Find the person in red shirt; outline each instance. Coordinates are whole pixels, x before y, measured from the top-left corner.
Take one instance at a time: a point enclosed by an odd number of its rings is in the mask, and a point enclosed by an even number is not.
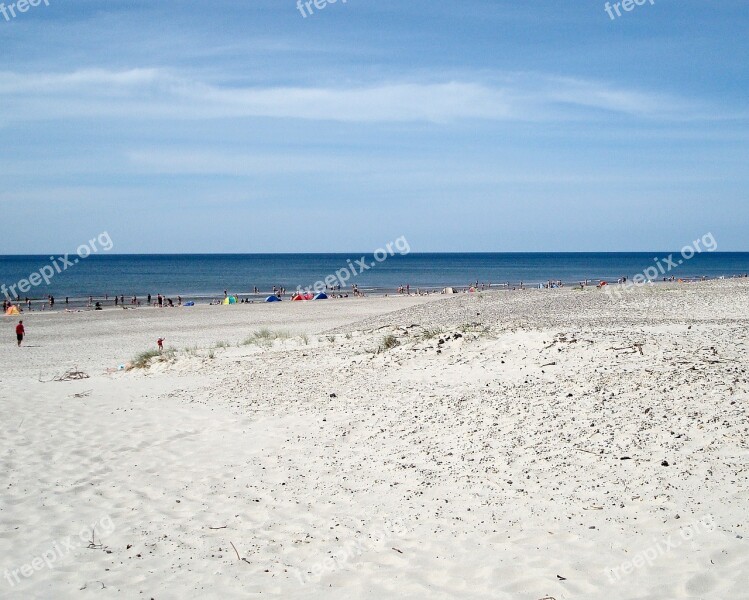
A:
[[[158,340],[157,338],[157,343],[159,352],[162,352],[163,350],[163,343],[165,340],[165,338],[159,338]]]
[[[20,347],[24,337],[25,333],[25,329],[22,321],[21,319],[16,327],[17,344]]]

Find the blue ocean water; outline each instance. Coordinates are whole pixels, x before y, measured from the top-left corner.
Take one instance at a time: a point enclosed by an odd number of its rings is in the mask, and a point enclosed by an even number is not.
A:
[[[405,255],[396,254],[378,263],[371,255],[359,253],[344,254],[134,255],[94,254],[71,265],[20,296],[41,299],[51,294],[60,301],[67,297],[76,302],[90,297],[124,295],[128,301],[133,295],[160,294],[193,299],[223,297],[223,292],[251,296],[256,285],[260,295],[268,295],[274,286],[290,289],[311,287],[319,280],[354,265],[358,275],[350,277],[349,284],[356,283],[360,289],[374,293],[392,291],[401,286],[410,285],[411,290],[418,288],[464,287],[477,281],[495,286],[502,283],[534,285],[551,279],[572,283],[584,280],[615,280],[622,276],[631,277],[669,256],[670,252],[628,253],[412,253]],[[749,253],[702,252],[665,274],[676,278],[731,277],[749,272]],[[0,283],[8,288],[53,263],[48,255],[38,256],[0,256]],[[361,273],[354,262],[363,256],[370,268]],[[673,253],[674,259],[681,259],[681,254]]]

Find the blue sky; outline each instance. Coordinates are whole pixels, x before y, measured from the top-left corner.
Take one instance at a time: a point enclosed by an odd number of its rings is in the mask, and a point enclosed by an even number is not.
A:
[[[50,0],[7,20],[0,16],[0,254],[60,252],[74,248],[102,231],[108,231],[118,252],[270,252],[371,250],[404,234],[415,251],[623,251],[676,249],[711,231],[721,250],[748,250],[749,78],[749,6],[745,0],[650,0],[612,21],[599,0],[545,0],[533,1],[341,0],[302,18],[294,0]]]

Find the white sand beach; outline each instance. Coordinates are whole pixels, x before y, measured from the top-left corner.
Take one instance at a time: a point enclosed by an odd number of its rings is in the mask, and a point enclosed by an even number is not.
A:
[[[16,348],[12,319],[4,316],[0,384],[2,493],[0,497],[0,598],[450,598],[531,600],[602,599],[749,599],[749,377],[749,285],[743,280],[645,288],[613,301],[600,291],[544,290],[316,302],[24,315],[27,343]],[[141,352],[155,349],[158,336],[166,338],[167,351],[142,368],[117,370]],[[90,377],[71,381],[53,380],[74,369]]]

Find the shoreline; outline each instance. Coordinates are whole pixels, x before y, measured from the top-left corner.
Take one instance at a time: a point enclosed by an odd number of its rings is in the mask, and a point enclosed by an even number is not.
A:
[[[421,286],[412,288],[409,293],[402,292],[397,288],[358,287],[363,295],[355,296],[351,286],[340,290],[324,290],[331,300],[350,299],[356,297],[368,298],[448,295],[475,292],[506,292],[545,289],[576,289],[583,281],[571,282],[561,281],[561,285],[556,284],[561,280],[548,280],[544,282],[529,282],[479,283],[478,287],[473,284],[454,286]],[[89,303],[88,297],[71,297],[66,304],[65,299],[55,296],[55,307],[50,309],[47,297],[28,298],[31,302],[31,310],[27,310],[26,297],[15,303],[23,314],[35,313],[96,311],[95,303],[99,302],[102,306],[101,310],[148,308],[159,308],[156,304],[156,294],[152,294],[152,301],[150,305],[146,303],[147,295],[137,295],[137,306],[132,303],[132,296],[124,296],[124,303],[115,304],[114,295],[91,295],[94,304]],[[631,289],[646,286],[679,283],[689,284],[705,282],[743,280],[747,275],[711,277],[683,277],[670,280],[659,280],[649,281],[643,284],[632,284],[630,279],[625,283],[597,278],[587,279],[585,288],[596,288],[599,281],[606,281],[609,286],[618,289]],[[208,294],[173,294],[167,296],[173,300],[174,306],[166,306],[167,295],[163,295],[165,299],[164,308],[179,308],[192,301],[195,306],[214,306],[220,304],[224,297],[222,292]],[[266,293],[242,292],[228,295],[238,297],[240,301],[235,304],[263,304],[268,296],[275,295],[272,290]],[[298,290],[286,290],[282,300],[289,303]],[[178,296],[182,299],[181,306],[177,301]],[[545,286],[554,283],[551,288]],[[340,299],[337,295],[346,296]]]

